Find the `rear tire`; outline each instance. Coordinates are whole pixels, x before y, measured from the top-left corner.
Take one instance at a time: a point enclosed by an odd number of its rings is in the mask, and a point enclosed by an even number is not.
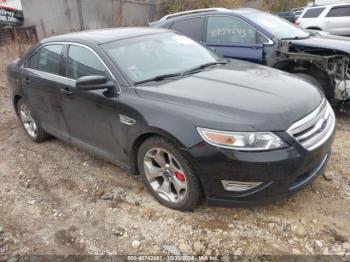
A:
[[[48,140],[51,136],[45,132],[42,127],[40,123],[33,113],[29,106],[23,98],[21,98],[17,103],[17,113],[23,127],[26,133],[33,142],[39,143]]]
[[[146,140],[140,147],[138,152],[137,161],[139,172],[146,186],[152,195],[162,204],[170,208],[183,211],[188,210],[193,210],[199,203],[203,196],[203,191],[199,179],[190,164],[186,158],[176,145],[167,139],[158,136],[154,136]]]

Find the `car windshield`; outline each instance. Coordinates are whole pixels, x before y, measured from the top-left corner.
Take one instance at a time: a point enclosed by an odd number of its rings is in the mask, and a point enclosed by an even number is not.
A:
[[[221,58],[213,52],[196,42],[187,37],[173,33],[163,33],[116,41],[105,44],[102,47],[115,64],[134,82],[140,82],[157,77],[174,74],[179,74],[204,65],[219,62]]]
[[[289,22],[276,16],[266,13],[254,13],[250,14],[247,14],[247,17],[260,26],[272,34],[276,37],[280,39],[299,39],[306,38],[310,36],[310,34],[296,27],[296,26]]]

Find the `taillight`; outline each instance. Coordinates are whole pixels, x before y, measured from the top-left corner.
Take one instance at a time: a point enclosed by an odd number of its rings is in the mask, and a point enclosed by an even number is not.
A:
[[[297,20],[295,23],[296,26],[299,26],[300,24],[299,20],[298,22]]]

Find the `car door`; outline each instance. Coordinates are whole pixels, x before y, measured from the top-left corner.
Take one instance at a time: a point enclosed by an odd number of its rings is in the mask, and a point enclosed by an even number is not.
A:
[[[332,7],[326,15],[325,20],[325,30],[330,33],[332,34],[339,35],[350,35],[350,5],[342,5],[340,6],[336,6]]]
[[[68,49],[65,55],[66,59],[66,76],[69,80],[66,84],[64,88],[65,95],[62,99],[63,114],[67,123],[68,129],[74,143],[102,156],[107,158],[116,163],[125,161],[121,146],[120,145],[121,133],[120,129],[118,96],[110,96],[106,94],[105,90],[96,90],[84,91],[76,89],[76,80],[83,76],[100,75],[105,76],[111,80],[115,81],[107,67],[96,53],[90,48],[86,46],[71,44]]]
[[[68,138],[68,132],[66,124],[63,117],[61,103],[61,93],[62,81],[66,81],[63,77],[63,68],[62,64],[63,60],[62,56],[63,44],[56,44],[47,44],[39,48],[24,64],[24,72],[22,82],[23,89],[25,94],[25,98],[30,105],[34,113],[38,118],[45,129],[54,135]]]
[[[231,58],[239,59],[262,64],[263,62],[264,43],[268,41],[268,40],[247,23],[237,18],[229,16],[210,16],[207,18],[205,40],[206,44],[220,54],[226,57]]]

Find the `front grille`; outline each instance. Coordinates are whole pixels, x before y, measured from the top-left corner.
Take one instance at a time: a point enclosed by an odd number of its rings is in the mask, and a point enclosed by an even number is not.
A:
[[[315,149],[323,144],[331,135],[335,127],[335,116],[333,111],[331,107],[328,102],[324,99],[319,107],[311,113],[305,117],[295,123],[289,128],[287,132],[293,137],[306,149],[310,151]]]

